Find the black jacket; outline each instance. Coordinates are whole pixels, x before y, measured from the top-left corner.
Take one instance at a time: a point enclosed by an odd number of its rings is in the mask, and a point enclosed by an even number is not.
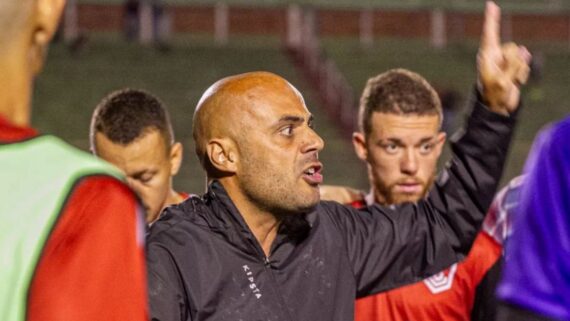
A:
[[[346,321],[353,319],[354,299],[423,279],[462,259],[469,249],[495,193],[502,171],[514,124],[513,118],[494,114],[476,101],[465,132],[458,134],[452,146],[454,155],[447,168],[441,173],[426,200],[391,208],[376,205],[360,212],[333,202],[320,202],[313,212],[292,217],[283,225],[272,247],[270,258],[265,258],[262,249],[219,182],[212,183],[204,197],[192,197],[180,205],[169,208],[160,220],[152,226],[148,240],[147,256],[149,273],[149,291],[152,320],[188,320],[301,321],[330,320]]]

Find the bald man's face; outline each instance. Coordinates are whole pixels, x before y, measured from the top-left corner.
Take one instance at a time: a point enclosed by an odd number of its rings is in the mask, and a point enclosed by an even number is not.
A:
[[[1,0],[0,6],[0,113],[12,123],[21,126],[29,126],[31,115],[31,98],[33,90],[34,78],[41,69],[49,42],[57,27],[59,18],[66,0]]]
[[[232,116],[234,123],[242,129],[236,139],[239,152],[239,159],[236,175],[242,193],[258,207],[273,213],[297,213],[310,211],[320,200],[318,185],[322,182],[321,170],[323,165],[318,161],[318,153],[324,146],[323,140],[313,130],[313,120],[299,93],[285,81],[282,86],[256,90],[249,92],[247,107]]]

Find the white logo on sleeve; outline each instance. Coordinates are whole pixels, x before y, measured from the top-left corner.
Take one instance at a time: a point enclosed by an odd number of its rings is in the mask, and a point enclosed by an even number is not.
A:
[[[242,268],[246,275],[249,282],[249,287],[252,291],[258,300],[259,299],[260,299],[262,295],[259,288],[257,286],[254,281],[253,272],[252,274],[251,270],[248,265],[243,265]]]
[[[424,283],[433,294],[437,294],[449,290],[452,286],[454,278],[457,268],[457,263],[452,265],[449,269],[447,276],[445,270],[432,276],[428,278],[423,281]]]

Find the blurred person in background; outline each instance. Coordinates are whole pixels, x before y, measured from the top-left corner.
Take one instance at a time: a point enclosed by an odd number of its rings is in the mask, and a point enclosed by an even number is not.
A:
[[[126,175],[128,184],[141,198],[146,211],[146,220],[149,225],[155,221],[166,206],[179,203],[188,197],[188,194],[176,192],[173,188],[172,183],[173,178],[179,171],[183,155],[183,146],[174,140],[174,134],[169,115],[163,103],[156,97],[146,91],[131,89],[123,89],[111,93],[104,98],[95,109],[92,117],[90,129],[90,139],[91,151],[98,157],[115,165]]]
[[[359,132],[353,133],[353,143],[357,156],[367,164],[370,190],[367,195],[350,188],[335,186],[321,188],[323,198],[350,204],[358,208],[379,204],[386,206],[396,205],[408,202],[417,202],[425,198],[435,179],[436,167],[446,136],[442,131],[443,115],[440,99],[430,84],[418,74],[402,69],[394,69],[386,72],[369,80],[361,98],[359,114]],[[493,214],[489,214],[466,259],[420,282],[377,295],[357,300],[355,318],[359,321],[390,320],[396,321],[417,320],[492,320],[497,310],[493,294],[500,270],[499,261],[506,234],[499,233],[506,230],[506,219],[499,219]],[[501,49],[505,60],[509,61],[522,50],[528,63],[530,56],[526,50],[513,44],[506,44]],[[528,64],[513,68],[513,74],[518,74],[515,83],[525,83],[528,75]],[[498,22],[498,10],[494,18]],[[486,88],[479,88],[480,93]]]
[[[504,304],[499,307],[497,320],[535,321],[570,320],[570,146],[570,115],[564,119],[551,125],[540,133],[535,140],[525,166],[525,180],[519,195],[519,203],[513,225],[513,233],[508,242],[505,263],[497,294]]]
[[[166,5],[164,0],[150,0],[150,4],[152,15],[152,32],[154,45],[161,51],[169,51],[170,47],[167,43],[167,37],[168,29],[167,31],[169,20],[168,22],[169,17]]]
[[[123,5],[123,14],[124,34],[126,41],[134,41],[138,40],[139,34],[139,20],[140,0],[124,0]]]
[[[319,187],[323,179],[318,154],[325,144],[312,128],[312,118],[300,93],[286,80],[272,73],[256,72],[223,78],[207,89],[197,105],[193,121],[193,132],[197,155],[209,179],[209,190],[204,196],[190,198],[179,205],[167,208],[164,215],[150,229],[147,252],[152,320],[194,320],[217,319],[270,320],[348,320],[354,317],[354,299],[411,283],[438,272],[460,259],[469,249],[495,193],[502,171],[515,122],[513,115],[519,104],[519,89],[529,57],[524,48],[501,48],[499,37],[499,10],[494,4],[488,4],[478,67],[481,86],[465,131],[453,144],[454,158],[426,199],[393,207],[371,206],[361,211],[337,203],[320,201]]]
[[[436,167],[446,136],[442,129],[443,114],[440,99],[430,84],[420,75],[404,69],[394,69],[369,79],[361,97],[359,113],[359,132],[353,133],[353,143],[357,156],[367,164],[370,189],[369,194],[338,186],[322,186],[321,191],[324,199],[335,200],[360,208],[377,203],[386,206],[418,201],[425,198],[435,179]],[[496,310],[492,296],[499,271],[498,261],[501,255],[503,235],[494,235],[497,230],[504,230],[496,224],[505,224],[506,220],[498,220],[492,215],[488,215],[482,230],[477,237],[466,260],[455,264],[441,272],[420,282],[390,291],[358,300],[356,304],[355,319],[359,321],[452,320],[491,320]]]
[[[0,216],[3,228],[0,234],[0,320],[7,321],[40,320],[44,321],[101,320],[146,320],[148,315],[144,258],[144,233],[141,208],[134,194],[123,181],[121,174],[110,166],[50,135],[39,135],[30,125],[32,96],[34,79],[42,68],[46,52],[65,4],[65,0],[21,0],[0,2],[0,164],[2,171],[0,182]]]

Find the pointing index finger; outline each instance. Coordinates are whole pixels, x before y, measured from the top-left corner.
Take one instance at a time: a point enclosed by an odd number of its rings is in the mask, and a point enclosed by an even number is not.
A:
[[[500,21],[501,15],[500,8],[492,1],[487,1],[486,4],[483,29],[480,45],[482,49],[495,48],[499,48],[500,44]]]

